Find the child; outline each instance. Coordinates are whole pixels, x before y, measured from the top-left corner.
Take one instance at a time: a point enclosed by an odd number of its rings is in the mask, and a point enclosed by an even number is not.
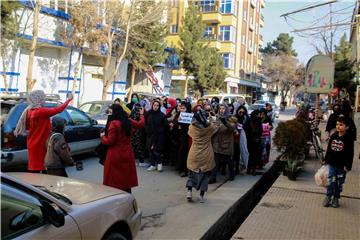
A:
[[[60,117],[56,116],[52,118],[52,131],[47,141],[47,152],[45,158],[45,166],[47,170],[48,174],[53,175],[67,177],[67,174],[65,170],[65,166],[73,166],[74,162],[72,158],[70,153],[70,149],[63,135],[66,121]]]
[[[342,190],[342,186],[345,182],[346,172],[351,170],[352,166],[354,151],[354,147],[353,140],[347,131],[348,131],[349,127],[349,120],[343,116],[339,116],[336,122],[336,131],[330,138],[326,153],[325,158],[323,163],[329,164],[329,177],[328,175],[329,184],[327,188],[326,196],[323,203],[323,207],[329,207],[330,205],[335,208],[339,208],[339,202],[340,194]]]

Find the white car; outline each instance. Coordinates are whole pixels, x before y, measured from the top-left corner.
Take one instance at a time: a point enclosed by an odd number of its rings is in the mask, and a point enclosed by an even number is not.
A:
[[[132,195],[117,189],[109,187],[85,182],[73,179],[42,174],[22,173],[11,173],[7,174],[1,173],[1,239],[8,239],[112,239],[127,240],[134,239],[140,227],[142,213],[138,207],[136,201]]]

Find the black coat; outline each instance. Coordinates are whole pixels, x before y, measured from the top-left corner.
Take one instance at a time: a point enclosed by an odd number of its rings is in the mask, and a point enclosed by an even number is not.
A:
[[[151,151],[151,146],[154,146],[154,149],[159,152],[163,152],[165,147],[166,141],[166,136],[168,132],[169,128],[169,125],[167,120],[164,114],[160,111],[155,111],[151,110],[146,114],[145,119],[145,128],[147,137],[146,144],[146,148]]]

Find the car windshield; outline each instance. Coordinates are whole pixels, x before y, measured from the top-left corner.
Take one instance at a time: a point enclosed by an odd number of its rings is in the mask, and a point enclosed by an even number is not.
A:
[[[102,104],[100,103],[88,103],[90,104],[85,104],[80,107],[80,110],[84,111],[85,113],[92,114],[100,114],[102,109]]]
[[[259,109],[266,107],[264,105],[260,104],[254,104],[252,105],[251,105],[249,109],[252,110],[261,110]]]
[[[70,205],[72,205],[72,201],[68,198],[65,196],[55,192],[51,191],[45,187],[44,186],[36,185],[32,185],[35,187],[43,191],[56,198],[57,199],[58,199]]]

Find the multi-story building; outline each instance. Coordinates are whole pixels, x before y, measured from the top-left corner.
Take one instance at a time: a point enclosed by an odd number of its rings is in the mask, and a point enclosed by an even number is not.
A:
[[[356,78],[359,82],[360,80],[360,31],[360,2],[356,0],[356,2],[352,18],[351,27],[350,38],[350,42],[352,46],[352,59],[357,63],[355,64]]]
[[[261,62],[259,54],[259,49],[263,43],[263,39],[261,34],[261,30],[264,26],[264,20],[261,13],[265,5],[265,0],[201,0],[197,1],[179,0],[171,0],[169,4],[171,19],[169,25],[169,34],[166,39],[169,46],[175,47],[179,47],[179,32],[182,26],[182,19],[189,4],[195,4],[200,7],[202,14],[202,20],[205,25],[204,35],[210,42],[210,46],[218,49],[223,58],[224,66],[227,72],[226,83],[223,91],[229,93],[238,93],[251,95],[254,99],[260,95],[261,87],[261,79],[258,73],[258,67]],[[183,70],[173,71],[171,93],[175,95],[180,95],[186,87],[185,75]]]

